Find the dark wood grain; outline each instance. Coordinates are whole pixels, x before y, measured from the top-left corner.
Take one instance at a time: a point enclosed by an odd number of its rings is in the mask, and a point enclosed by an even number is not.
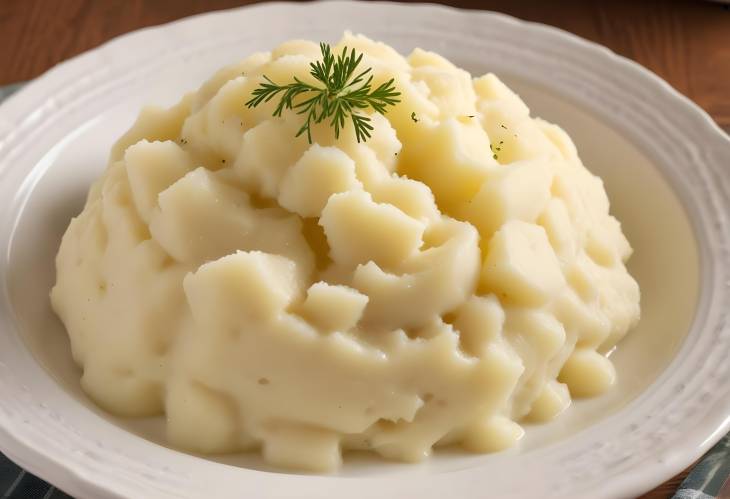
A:
[[[597,42],[646,66],[701,106],[723,127],[730,128],[730,9],[720,3],[686,0],[680,1],[658,0],[633,1],[565,0],[558,2],[535,0],[463,0],[438,2],[467,8],[496,10],[527,20],[550,24]],[[30,79],[37,76],[57,63],[98,45],[113,37],[135,29],[155,25],[202,12],[227,8],[257,2],[236,0],[0,0],[0,85]],[[642,499],[669,499],[685,475],[686,471],[642,497]]]

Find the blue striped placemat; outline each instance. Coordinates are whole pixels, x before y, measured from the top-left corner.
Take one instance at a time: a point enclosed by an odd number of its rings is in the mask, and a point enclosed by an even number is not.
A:
[[[681,485],[672,499],[712,499],[716,497],[723,485],[730,475],[730,435],[727,435],[704,456],[701,462],[696,465]],[[73,499],[58,489],[24,470],[16,465],[0,452],[0,485],[1,499]],[[0,86],[0,102],[19,89],[23,83]]]

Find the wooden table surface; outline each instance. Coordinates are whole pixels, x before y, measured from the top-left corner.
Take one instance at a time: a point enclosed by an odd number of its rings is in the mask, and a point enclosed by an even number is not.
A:
[[[730,10],[728,5],[697,0],[640,0],[628,1],[568,0],[547,2],[539,0],[456,0],[439,2],[462,7],[486,9],[503,12],[524,19],[553,25],[602,44],[620,54],[635,60],[655,72],[706,110],[726,131],[730,131]],[[128,31],[211,10],[222,9],[256,2],[236,0],[0,0],[0,85],[32,79],[57,63]],[[663,499],[671,496],[685,474],[681,474],[645,495],[642,499]]]

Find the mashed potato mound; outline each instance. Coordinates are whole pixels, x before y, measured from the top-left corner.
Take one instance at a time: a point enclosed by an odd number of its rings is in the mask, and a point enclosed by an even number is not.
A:
[[[250,109],[244,105],[265,74],[274,81],[309,80],[309,64],[321,57],[316,43],[295,40],[225,68],[170,109],[147,108],[113,148],[108,169],[92,187],[83,212],[70,223],[57,256],[57,282],[51,293],[53,307],[66,325],[85,391],[108,412],[131,416],[165,415],[170,443],[200,453],[223,453],[258,448],[273,465],[324,471],[337,469],[345,449],[368,449],[393,460],[420,461],[436,446],[455,443],[475,452],[497,451],[516,444],[523,432],[517,421],[547,421],[563,411],[574,397],[594,396],[610,388],[617,374],[606,355],[639,318],[639,288],[623,265],[632,251],[610,209],[602,182],[583,166],[569,137],[559,127],[530,116],[527,106],[492,73],[475,79],[437,54],[417,49],[406,59],[384,44],[347,33],[334,49],[353,48],[364,54],[363,67],[372,67],[376,85],[393,77],[401,100],[384,115],[371,114],[374,129],[368,142],[357,143],[350,123],[337,140],[327,122],[313,128],[313,143],[295,135],[304,118],[290,111],[272,118],[273,102]]]

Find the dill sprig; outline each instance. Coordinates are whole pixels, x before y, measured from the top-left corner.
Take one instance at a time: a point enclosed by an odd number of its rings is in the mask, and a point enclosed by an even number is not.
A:
[[[356,71],[363,57],[353,49],[349,52],[346,46],[338,56],[333,55],[329,44],[319,43],[323,60],[310,63],[310,75],[325,86],[321,87],[303,82],[295,76],[294,81],[285,85],[278,85],[264,74],[264,81],[252,93],[252,98],[245,103],[247,107],[252,108],[269,101],[280,94],[280,99],[272,115],[280,118],[284,109],[292,109],[301,115],[305,115],[305,122],[297,132],[296,138],[306,132],[309,143],[312,143],[311,132],[312,123],[318,124],[328,119],[337,139],[349,119],[352,123],[358,143],[363,142],[370,138],[373,127],[370,122],[372,118],[360,112],[369,107],[382,114],[386,114],[386,106],[393,105],[399,102],[400,92],[396,91],[393,78],[372,89],[372,68],[368,68],[358,73]]]

